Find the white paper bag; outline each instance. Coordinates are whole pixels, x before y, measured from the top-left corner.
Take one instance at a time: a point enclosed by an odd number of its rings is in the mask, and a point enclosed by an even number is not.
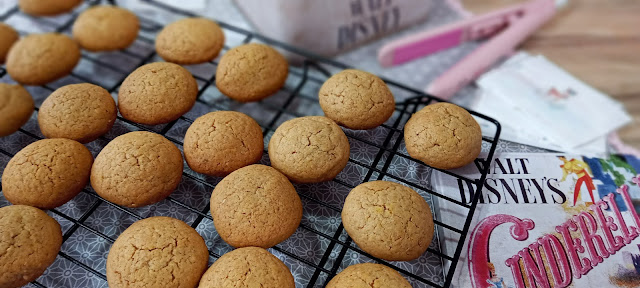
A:
[[[342,51],[350,49],[369,40],[379,37],[407,26],[426,19],[432,1],[400,0],[235,0],[235,2],[260,33],[280,41],[326,56],[332,56]]]

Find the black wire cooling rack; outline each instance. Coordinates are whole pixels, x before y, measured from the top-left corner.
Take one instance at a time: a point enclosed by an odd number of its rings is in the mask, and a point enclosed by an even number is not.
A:
[[[345,191],[343,198],[350,189],[363,182],[383,179],[402,183],[415,189],[430,203],[433,210],[438,210],[438,201],[445,201],[467,211],[464,223],[452,223],[435,212],[436,238],[426,253],[431,260],[420,264],[442,275],[426,279],[424,269],[412,270],[398,262],[390,262],[375,258],[358,248],[347,235],[339,221],[340,205],[314,193],[306,193],[298,184],[297,188],[307,211],[310,206],[318,207],[333,214],[338,222],[328,227],[319,227],[304,219],[298,230],[317,237],[320,244],[314,259],[278,245],[271,249],[278,257],[292,260],[288,263],[294,274],[303,275],[304,280],[296,279],[300,287],[323,287],[345,264],[347,255],[355,255],[369,262],[377,262],[397,270],[416,287],[448,287],[451,283],[480,193],[495,151],[500,132],[500,123],[486,116],[470,111],[478,120],[496,128],[493,135],[483,137],[483,147],[488,151],[486,159],[476,159],[475,166],[482,177],[471,179],[450,171],[433,169],[409,157],[403,143],[403,125],[413,113],[428,104],[441,100],[395,82],[384,80],[396,95],[409,95],[406,101],[397,103],[396,111],[389,121],[374,131],[345,131],[351,143],[373,151],[373,159],[365,160],[352,156],[348,163],[361,173],[356,181],[339,177],[331,182]],[[226,34],[234,34],[239,43],[263,42],[303,58],[302,66],[289,68],[292,79],[277,95],[251,105],[235,104],[215,90],[215,75],[201,76],[200,70],[215,71],[216,60],[208,63],[209,67],[190,68],[200,87],[196,106],[200,107],[200,116],[208,111],[236,109],[253,116],[262,126],[266,142],[280,123],[289,119],[310,114],[320,114],[316,96],[305,92],[309,86],[318,88],[332,73],[349,67],[343,64],[323,58],[225,23],[219,23]],[[68,82],[87,82],[102,86],[115,96],[121,83],[127,75],[138,67],[157,59],[153,46],[154,36],[164,25],[140,15],[141,32],[135,44],[128,49],[103,55],[83,52],[82,61],[94,67],[88,72],[77,67],[71,75],[54,83],[35,88],[47,95]],[[67,242],[82,230],[105,244],[106,250],[122,231],[102,231],[89,223],[96,212],[106,207],[136,220],[148,217],[137,210],[120,207],[101,198],[88,186],[79,196],[89,199],[86,205],[72,210],[60,207],[49,211],[63,225],[63,240]],[[442,173],[473,184],[477,187],[475,196],[469,204],[449,195],[444,195],[426,181],[415,181],[389,170],[397,159],[419,166],[421,173]],[[91,5],[100,4],[98,0],[87,2],[66,17],[48,18],[34,18],[21,13],[16,5],[0,16],[0,21],[9,22],[16,16],[35,21],[52,32],[69,33],[72,24],[80,11]],[[185,221],[195,228],[212,221],[209,211],[208,198],[192,201],[176,196],[178,191],[166,200],[173,207],[193,216]],[[182,140],[171,130],[180,124],[188,126],[198,115],[188,113],[167,125],[147,126],[134,123],[119,116],[116,125],[129,130],[145,130],[161,134],[182,148]],[[63,259],[104,283],[105,278],[104,267],[89,264],[81,257],[63,249],[56,261]],[[43,138],[38,129],[23,128],[18,133],[24,144],[13,150],[0,145],[0,156],[8,159],[29,142]],[[192,181],[211,191],[220,179],[205,177],[192,171],[185,165],[183,181]],[[459,235],[453,255],[444,253],[437,236],[443,230]],[[179,18],[196,15],[153,1],[144,1],[148,5]],[[113,131],[88,146],[94,147],[94,154],[110,140],[122,133]],[[225,244],[219,241],[215,243],[208,243],[211,261],[223,254],[218,247]],[[4,82],[11,82],[4,66],[0,68],[0,79]],[[116,76],[114,81],[103,81],[107,72]],[[39,279],[31,284],[37,287],[49,287]],[[36,101],[36,111],[43,98]],[[24,35],[33,31],[19,30]],[[264,163],[269,163],[265,152]],[[115,61],[113,57],[118,57],[122,61]],[[224,52],[231,47],[225,45]]]

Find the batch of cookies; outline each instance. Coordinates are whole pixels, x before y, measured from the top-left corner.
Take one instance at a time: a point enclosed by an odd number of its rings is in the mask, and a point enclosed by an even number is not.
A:
[[[319,89],[319,104],[326,115],[295,118],[285,122],[276,129],[267,146],[271,166],[259,165],[265,148],[262,128],[249,115],[232,111],[215,111],[197,118],[186,131],[183,147],[185,161],[194,172],[223,178],[211,193],[210,207],[214,225],[221,238],[236,249],[223,255],[207,269],[209,254],[203,238],[186,223],[170,217],[151,217],[134,223],[119,236],[109,251],[106,268],[109,287],[295,287],[294,278],[283,262],[265,250],[289,238],[299,226],[303,213],[302,203],[292,183],[317,183],[334,179],[346,167],[350,152],[349,140],[340,126],[353,130],[373,129],[385,123],[395,111],[394,97],[384,81],[370,73],[349,69],[331,76]],[[224,32],[215,22],[201,18],[187,18],[167,25],[156,37],[156,53],[166,61],[143,65],[128,75],[119,88],[117,104],[105,88],[88,83],[63,86],[49,95],[38,110],[38,124],[45,139],[32,143],[16,153],[4,170],[1,183],[4,197],[14,205],[0,208],[0,287],[18,287],[36,279],[53,263],[62,243],[61,225],[41,210],[59,207],[75,197],[89,182],[99,197],[121,206],[135,208],[159,202],[169,196],[182,180],[183,158],[180,148],[160,134],[140,131],[123,134],[110,141],[95,158],[83,144],[99,139],[113,127],[118,110],[124,119],[140,124],[155,125],[174,121],[190,110],[196,101],[198,86],[191,73],[180,65],[204,63],[216,58],[224,45]],[[43,85],[69,74],[80,60],[80,49],[96,52],[125,49],[135,41],[139,27],[138,16],[122,8],[110,6],[94,6],[81,13],[73,25],[72,37],[54,33],[29,35],[22,38],[8,25],[0,23],[0,63],[6,61],[6,70],[13,80],[23,85]],[[388,181],[373,181],[357,185],[346,198],[342,212],[343,227],[361,250],[375,257],[391,261],[408,261],[420,257],[430,245],[435,230],[431,210],[423,197],[409,187]],[[412,116],[405,126],[404,139],[409,155],[435,168],[446,169],[461,167],[473,161],[479,154],[482,140],[479,125],[466,110],[452,104],[441,103],[427,106]],[[223,54],[216,69],[216,87],[226,96],[240,102],[260,101],[281,89],[288,75],[288,62],[277,50],[262,44],[243,44]],[[377,287],[412,287],[398,272],[381,264],[358,264],[346,268],[329,282],[328,287],[370,287],[375,279]],[[2,83],[0,87],[0,137],[14,133],[29,119],[34,109],[34,100],[23,86]],[[19,0],[22,11],[38,17],[68,12],[82,1],[78,0],[59,0],[49,9],[33,0]]]

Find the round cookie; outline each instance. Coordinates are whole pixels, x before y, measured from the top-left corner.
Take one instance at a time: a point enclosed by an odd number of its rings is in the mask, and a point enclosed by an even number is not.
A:
[[[136,15],[128,10],[114,6],[104,5],[94,6],[86,10],[79,15],[73,25],[72,31],[73,37],[78,43],[83,48],[90,51],[109,51],[125,49],[133,43],[137,37],[139,29],[139,21]]]
[[[278,127],[270,140],[268,148],[271,165],[287,176],[291,180],[298,183],[314,183],[332,180],[342,171],[348,162],[350,150],[348,139],[340,127],[330,119],[322,116],[308,116],[288,120]]]
[[[7,56],[6,68],[10,76],[16,81],[25,85],[41,85],[61,78],[69,74],[77,64],[80,58],[80,50],[76,42],[66,35],[55,33],[48,33],[44,34],[32,34],[22,38],[11,47]]]
[[[407,151],[411,157],[419,160],[432,167],[442,169],[452,169],[464,166],[474,161],[478,156],[481,150],[482,140],[481,128],[474,118],[464,109],[453,104],[443,102],[426,106],[411,117],[404,127],[404,138]]]
[[[127,76],[119,90],[118,101],[118,108],[123,117],[137,123],[152,125],[167,123],[177,119],[192,108],[196,100],[198,89],[196,81],[188,70],[176,64],[164,62],[155,62],[140,67]]]
[[[213,60],[218,55],[224,44],[225,37],[221,28],[213,21],[203,18],[186,18],[174,22],[164,27],[162,31],[158,34],[155,43],[156,52],[166,61],[181,64],[195,64],[207,62]]]
[[[287,239],[295,232],[301,221],[303,208],[299,197],[295,189],[286,177],[272,167],[257,164],[241,168],[233,172],[223,179],[214,189],[211,198],[210,204],[214,225],[219,235],[225,242],[234,247],[242,247],[253,246],[267,248],[271,247]]]
[[[155,133],[143,131],[136,131],[127,133],[117,137],[107,144],[96,158],[91,170],[91,185],[100,196],[111,202],[128,207],[140,207],[158,202],[169,196],[177,187],[181,180],[183,165],[181,152],[175,145],[161,135]]]
[[[36,16],[52,16],[68,12],[80,4],[83,0],[19,0],[18,4],[20,9],[25,13]]]
[[[113,244],[109,252],[106,265],[106,273],[108,285],[113,288],[122,287],[195,287],[207,267],[209,254],[203,238],[191,227],[182,221],[168,217],[151,217],[136,222],[124,231]]]
[[[375,257],[391,261],[408,261],[418,258],[426,251],[432,240],[434,232],[434,224],[430,208],[426,201],[416,192],[410,188],[393,182],[385,181],[374,181],[361,184],[352,189],[346,198],[342,212],[342,220],[344,227],[348,234],[361,249]]]
[[[29,92],[20,85],[13,85],[4,83],[0,83],[0,137],[7,136],[15,132],[28,121],[34,110],[34,102]]]
[[[20,205],[13,205],[0,208],[0,272],[0,287],[21,287],[38,278],[54,262],[62,244],[62,232],[59,223],[41,210],[33,207]]]
[[[411,288],[410,283],[395,270],[384,265],[371,263],[362,263],[349,266],[335,276],[328,284],[325,288],[360,288],[383,287],[406,288]]]
[[[190,168],[197,172],[213,176],[225,176],[240,168],[257,162],[261,159],[264,149],[262,130],[255,120],[243,113],[232,111],[219,111],[206,114],[197,118],[188,129],[185,136],[183,145],[185,158]]]
[[[41,131],[46,138],[65,138],[74,140],[84,143],[90,142],[109,131],[115,123],[117,112],[115,102],[109,93],[102,87],[86,83],[78,84],[67,85],[57,89],[50,95],[46,99],[41,106],[38,115],[38,121]]]
[[[385,83],[381,79],[374,75],[360,70],[350,69],[339,72],[329,78],[322,86],[319,91],[319,103],[326,116],[342,126],[352,129],[357,129],[361,130],[374,128],[379,126],[389,119],[395,110],[395,103],[393,95]]]
[[[4,23],[0,23],[0,64],[4,63],[7,55],[11,47],[19,38],[19,34],[10,26]]]
[[[58,138],[60,139],[46,139],[37,141],[27,146],[14,155],[7,165],[2,176],[2,188],[4,195],[9,202],[16,205],[27,205],[45,209],[51,209],[63,205],[77,195],[86,185],[89,179],[93,156],[85,146],[73,140]]]
[[[285,58],[277,51],[271,47],[263,44],[252,43],[239,46],[231,49],[224,54],[220,60],[216,72],[216,86],[223,94],[239,102],[250,102],[262,100],[279,90],[284,84],[288,75],[288,64]]]
[[[211,266],[205,273],[200,281],[199,288],[220,288],[233,287],[238,288],[261,287],[295,288],[294,278],[286,265],[280,260],[264,249],[256,247],[248,247],[236,249],[223,255],[216,261]]]

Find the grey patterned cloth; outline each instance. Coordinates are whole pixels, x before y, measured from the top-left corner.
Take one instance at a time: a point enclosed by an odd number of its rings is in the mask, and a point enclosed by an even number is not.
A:
[[[408,158],[399,133],[395,133],[386,150],[399,140],[399,154],[392,153],[380,148],[393,130],[385,126],[367,131],[346,131],[351,145],[351,161],[335,181],[295,186],[302,197],[304,209],[302,225],[292,237],[270,250],[288,266],[295,277],[297,287],[308,287],[310,280],[317,276],[314,287],[322,287],[331,272],[338,272],[352,264],[375,261],[360,252],[354,243],[346,250],[341,243],[332,245],[331,237],[337,237],[343,244],[347,239],[346,232],[337,233],[340,222],[340,209],[350,188],[368,179],[380,179],[410,183],[423,187],[429,187],[432,171],[422,164]],[[90,186],[65,205],[48,212],[61,224],[65,238],[61,251],[54,264],[31,286],[40,287],[108,287],[104,277],[106,260],[112,241],[132,223],[142,218],[153,216],[169,216],[182,220],[191,225],[203,236],[212,254],[210,263],[233,248],[221,240],[214,228],[208,209],[208,200],[214,187],[221,179],[201,175],[189,170],[185,162],[185,173],[181,184],[169,199],[142,208],[128,209],[100,200]],[[187,67],[196,76],[202,94],[193,109],[173,125],[138,126],[119,120],[106,136],[86,145],[95,157],[110,139],[131,131],[144,129],[162,133],[180,147],[190,120],[211,111],[231,109],[247,113],[265,127],[265,146],[276,127],[284,121],[300,115],[321,115],[322,111],[315,99],[319,88],[326,75],[310,67],[309,75],[317,75],[305,81],[301,75],[301,68],[292,68],[284,89],[261,103],[239,104],[228,100],[210,83],[215,71],[215,62]],[[161,61],[153,53],[153,39],[158,28],[151,25],[141,33],[141,38],[124,52],[95,54],[83,52],[83,59],[72,75],[43,87],[28,87],[38,108],[52,90],[67,84],[91,81],[108,89],[117,100],[117,86],[129,72],[145,62]],[[412,86],[420,88],[471,48],[462,47],[385,71],[379,67],[374,56],[381,40],[339,56],[339,60]],[[437,285],[444,284],[443,259],[436,254],[428,252],[415,261],[388,263],[401,269],[414,287],[431,287],[426,283],[416,280],[415,276]],[[37,112],[20,132],[0,139],[0,172],[3,171],[11,156],[27,145],[43,137],[37,125]],[[53,31],[69,20],[69,15],[44,19],[30,17],[17,13],[5,20],[23,34]],[[227,1],[217,1],[219,17],[213,17],[245,28],[249,28],[233,5]],[[454,12],[444,5],[437,5],[431,20],[412,31],[450,21],[457,17]],[[179,17],[175,15],[164,15],[133,1],[126,1],[140,15],[165,23]],[[513,143],[499,142],[498,152],[536,152],[541,150]],[[241,44],[246,35],[225,29],[227,38],[226,49]],[[386,124],[397,122],[400,128],[408,118],[408,114],[396,113]],[[395,88],[393,92],[399,102],[413,95],[405,90]],[[15,1],[1,1],[0,12],[4,13],[15,6]],[[431,194],[425,190],[416,189],[437,210]],[[14,83],[0,68],[0,82]],[[441,251],[437,237],[430,247],[435,251]],[[289,95],[299,87],[299,96],[289,101]],[[10,205],[0,192],[0,206]],[[340,263],[334,263],[342,251],[346,254]],[[486,141],[482,146],[485,153],[490,147]],[[265,153],[261,163],[268,164],[269,160]],[[86,10],[86,3],[75,12]],[[68,26],[62,33],[70,33]]]

